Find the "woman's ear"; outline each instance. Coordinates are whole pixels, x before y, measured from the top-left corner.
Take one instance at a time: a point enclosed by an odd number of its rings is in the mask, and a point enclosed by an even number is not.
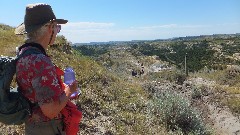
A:
[[[48,26],[48,32],[51,33],[52,33],[53,29],[54,31],[54,26],[55,25],[51,24],[49,25]]]

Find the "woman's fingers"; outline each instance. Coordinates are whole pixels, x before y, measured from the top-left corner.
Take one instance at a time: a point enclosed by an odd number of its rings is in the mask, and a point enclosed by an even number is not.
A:
[[[71,92],[76,92],[77,90],[78,84],[76,80],[74,82],[69,85]]]

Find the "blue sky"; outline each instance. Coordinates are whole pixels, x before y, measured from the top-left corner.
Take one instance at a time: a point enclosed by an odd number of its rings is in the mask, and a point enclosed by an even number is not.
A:
[[[60,35],[64,35],[68,40],[74,43],[96,42],[113,41],[145,40],[159,39],[163,39],[182,36],[191,36],[215,34],[225,34],[240,33],[240,0],[66,0],[62,1],[46,0],[39,1],[33,0],[5,0],[1,2],[0,11],[2,15],[0,17],[0,23],[6,24],[15,27],[22,23],[24,18],[25,10],[26,5],[32,3],[46,3],[51,5],[57,18],[69,19],[69,23],[63,26]]]

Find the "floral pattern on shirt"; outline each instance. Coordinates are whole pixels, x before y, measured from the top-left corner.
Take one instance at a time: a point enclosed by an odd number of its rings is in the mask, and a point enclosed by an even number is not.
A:
[[[59,97],[63,94],[64,94],[62,82],[60,77],[57,72],[59,70],[52,62],[49,57],[42,54],[33,54],[26,56],[19,59],[17,63],[16,72],[17,82],[24,96],[28,98],[32,103],[38,103],[38,105],[42,105],[48,103],[59,100]],[[37,106],[33,108],[33,112],[29,119],[29,122],[36,122],[49,121],[50,119],[45,116],[41,110],[39,106]],[[60,118],[61,114],[58,115],[56,119]]]

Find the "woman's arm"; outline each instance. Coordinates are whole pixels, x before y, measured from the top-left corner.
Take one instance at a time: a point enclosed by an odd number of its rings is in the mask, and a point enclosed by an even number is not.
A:
[[[65,88],[63,93],[59,96],[59,100],[54,101],[49,103],[47,103],[40,105],[40,107],[44,115],[48,116],[47,117],[51,119],[57,116],[60,112],[66,105],[69,99],[69,98],[73,92],[74,93],[77,89],[77,81],[74,82],[70,85],[69,86],[65,84]]]

